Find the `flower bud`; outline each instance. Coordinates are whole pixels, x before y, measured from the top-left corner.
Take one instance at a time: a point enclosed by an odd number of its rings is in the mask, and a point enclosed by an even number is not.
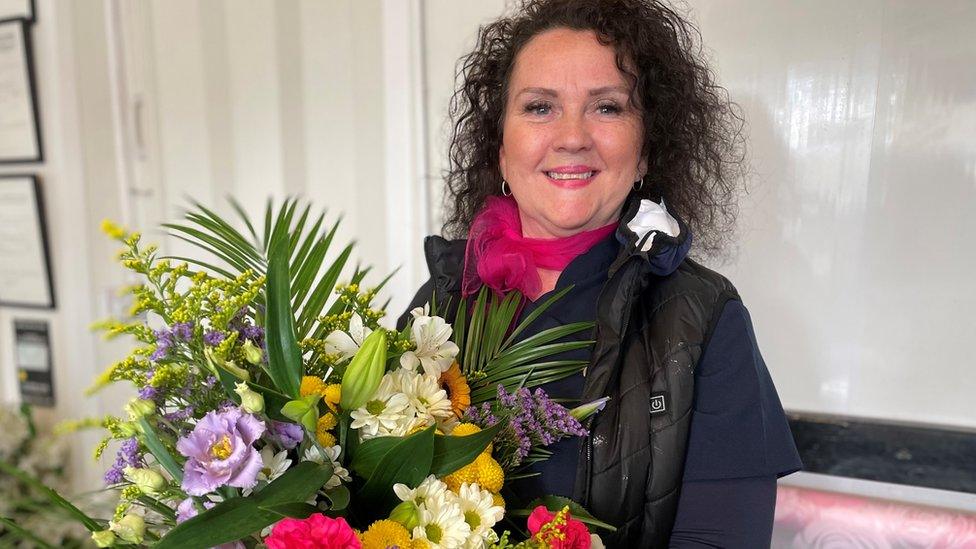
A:
[[[322,395],[314,394],[299,399],[291,400],[282,407],[281,412],[284,416],[303,425],[309,432],[316,433],[318,418],[318,401]]]
[[[131,420],[135,421],[139,419],[153,414],[156,410],[156,406],[154,401],[134,398],[125,405],[125,409]]]
[[[417,505],[412,501],[404,501],[395,507],[391,513],[389,519],[399,523],[405,527],[408,531],[412,531],[415,526],[419,525],[419,511]]]
[[[217,368],[226,370],[239,379],[245,381],[250,381],[250,373],[245,369],[238,367],[235,362],[231,361],[225,360],[208,348],[203,352],[212,371],[217,375]]]
[[[92,532],[91,537],[96,546],[100,548],[110,547],[116,544],[116,535],[110,530],[102,530],[98,531]]]
[[[123,471],[124,477],[135,485],[145,494],[151,495],[160,492],[166,485],[166,479],[159,473],[150,469],[127,466]]]
[[[141,433],[141,430],[138,424],[134,422],[120,422],[118,425],[119,433],[125,438],[129,438],[137,435]]]
[[[580,421],[581,421],[598,412],[603,410],[606,404],[610,399],[610,397],[604,397],[576,407],[569,411],[571,416]]]
[[[244,382],[239,382],[235,384],[235,392],[240,396],[241,400],[240,408],[248,413],[257,413],[263,411],[265,404],[264,397],[260,394],[254,391]]]
[[[246,340],[242,347],[245,358],[249,363],[255,366],[261,365],[263,361],[263,351],[254,345],[250,340]]]
[[[143,541],[146,528],[144,520],[141,516],[133,514],[127,514],[118,521],[110,521],[109,525],[111,532],[115,533],[119,538],[128,543],[139,544]]]
[[[354,410],[364,405],[373,395],[378,387],[385,372],[387,348],[387,338],[384,330],[378,329],[367,336],[362,345],[347,367],[341,382],[341,397],[340,404],[343,410]]]
[[[250,375],[248,371],[242,368],[238,367],[234,361],[224,361],[220,366],[226,370],[239,379],[246,381],[250,381]]]

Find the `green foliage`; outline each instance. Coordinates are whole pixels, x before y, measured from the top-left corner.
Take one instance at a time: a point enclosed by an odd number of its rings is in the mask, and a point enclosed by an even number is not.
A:
[[[331,463],[319,464],[307,461],[293,467],[260,491],[246,498],[232,498],[218,504],[212,508],[176,526],[155,545],[157,549],[182,548],[206,548],[244,538],[281,519],[284,509],[295,510],[295,505],[302,504],[322,487],[333,475]]]
[[[574,375],[586,367],[587,362],[567,360],[546,361],[545,359],[568,351],[587,347],[593,344],[593,340],[564,342],[555,342],[562,337],[594,328],[594,322],[580,322],[548,329],[516,343],[515,338],[554,303],[573,288],[570,286],[552,295],[540,304],[516,325],[515,321],[524,298],[520,293],[513,291],[500,298],[484,286],[475,298],[469,316],[467,301],[460,302],[453,324],[454,339],[460,350],[458,358],[471,388],[471,401],[474,405],[494,399],[497,393],[497,384],[503,384],[509,393],[522,386],[533,387]]]
[[[266,340],[268,351],[268,360],[267,371],[277,389],[292,398],[298,398],[301,378],[303,371],[302,360],[295,331],[294,315],[290,307],[290,294],[287,249],[288,236],[284,228],[278,227],[272,239],[269,274],[267,280],[267,305]]]

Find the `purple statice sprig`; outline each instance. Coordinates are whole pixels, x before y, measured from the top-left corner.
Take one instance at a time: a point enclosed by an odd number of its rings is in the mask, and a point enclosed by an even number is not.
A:
[[[150,358],[152,361],[157,362],[168,357],[172,348],[179,342],[189,342],[193,334],[193,322],[177,322],[166,328],[153,331],[156,347]]]
[[[484,403],[480,406],[469,407],[465,414],[465,419],[484,428],[493,426],[504,418],[509,419],[508,423],[495,438],[495,456],[506,471],[511,471],[517,468],[532,454],[533,450],[543,448],[569,436],[587,436],[588,432],[577,419],[573,417],[568,409],[553,400],[540,387],[532,391],[526,388],[521,388],[510,394],[501,383],[497,389],[497,400],[493,403]]]
[[[115,463],[104,473],[104,480],[107,485],[111,485],[121,483],[124,477],[123,472],[126,466],[137,467],[143,466],[143,459],[139,449],[138,440],[134,437],[124,440],[117,453]]]

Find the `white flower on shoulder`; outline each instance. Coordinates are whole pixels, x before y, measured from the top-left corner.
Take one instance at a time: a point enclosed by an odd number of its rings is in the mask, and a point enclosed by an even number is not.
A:
[[[469,541],[474,543],[487,541],[489,532],[492,532],[492,528],[504,515],[504,508],[495,504],[491,493],[480,488],[478,484],[463,483],[459,489],[458,499],[464,519],[469,526],[471,531]]]
[[[349,413],[352,419],[350,427],[358,430],[362,439],[366,439],[390,434],[402,423],[405,416],[413,416],[412,412],[408,411],[409,403],[408,396],[396,389],[392,373],[384,375],[374,396],[363,406]]]
[[[411,310],[410,313],[415,319],[420,317],[429,316],[430,306],[429,302],[420,307],[417,307]]]
[[[305,451],[304,457],[304,461],[311,461],[320,464],[324,464],[327,459],[331,462],[333,469],[333,475],[325,484],[323,488],[327,490],[337,487],[343,482],[349,483],[351,479],[349,472],[339,464],[339,456],[341,452],[341,447],[337,445],[329,447],[320,448],[316,445],[313,445]]]
[[[353,313],[350,319],[348,332],[340,330],[334,331],[327,336],[324,343],[326,352],[330,354],[340,354],[343,359],[348,359],[355,355],[361,346],[366,337],[373,331],[364,325],[362,319],[357,313]]]
[[[637,235],[638,242],[643,242],[639,251],[646,252],[652,248],[656,233],[660,232],[675,238],[680,232],[680,226],[673,216],[669,214],[663,200],[659,204],[647,199],[641,199],[638,211],[632,219],[626,223],[628,228]]]
[[[458,353],[459,349],[455,343],[449,340],[453,331],[452,327],[441,317],[416,314],[417,308],[410,312],[415,316],[411,329],[410,339],[416,346],[415,350],[405,352],[401,357],[400,362],[402,367],[415,371],[418,365],[422,366],[425,373],[434,377],[438,377],[450,367]]]

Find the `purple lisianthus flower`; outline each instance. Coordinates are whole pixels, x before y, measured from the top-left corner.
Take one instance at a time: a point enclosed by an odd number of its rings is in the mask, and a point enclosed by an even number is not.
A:
[[[296,424],[285,422],[281,422],[272,420],[268,433],[268,438],[283,449],[288,450],[295,448],[303,440],[304,434],[302,427]]]
[[[261,455],[252,445],[266,430],[264,421],[235,407],[210,412],[196,424],[192,432],[178,440],[177,449],[182,455],[188,458],[184,466],[183,490],[189,495],[200,496],[226,485],[241,488],[253,488],[256,484],[256,476],[263,465]]]

